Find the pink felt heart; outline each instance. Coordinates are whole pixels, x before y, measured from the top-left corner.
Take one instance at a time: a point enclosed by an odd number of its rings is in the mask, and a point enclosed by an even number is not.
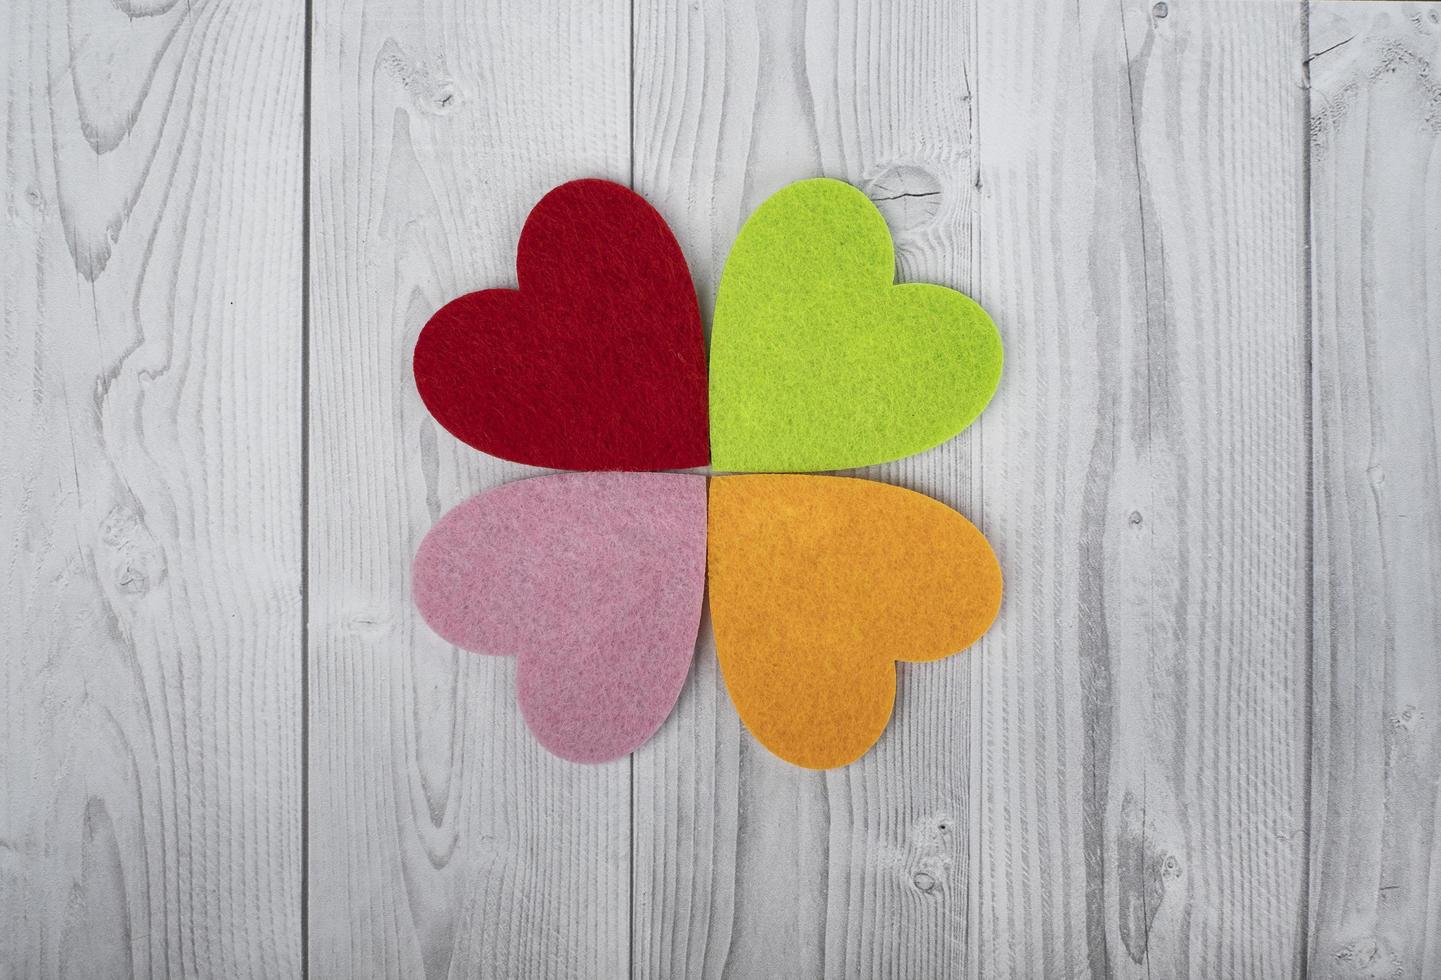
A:
[[[422,542],[413,564],[413,597],[424,619],[441,637],[469,651],[517,656],[517,698],[527,723],[543,746],[558,756],[577,762],[600,762],[624,756],[645,742],[668,717],[684,682],[696,641],[705,579],[706,539],[706,481],[702,475],[597,472],[560,474],[517,481],[477,495],[444,515]]]

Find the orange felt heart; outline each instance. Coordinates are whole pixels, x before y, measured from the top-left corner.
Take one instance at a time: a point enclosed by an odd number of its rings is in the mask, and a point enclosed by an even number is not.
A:
[[[967,648],[987,630],[999,611],[1002,583],[998,560],[981,532],[958,512],[924,495],[895,486],[851,478],[781,474],[713,478],[709,491],[708,548],[710,603],[718,656],[730,696],[747,728],[775,755],[798,766],[822,770],[854,762],[878,740],[892,713],[896,686],[896,661],[933,661]]]

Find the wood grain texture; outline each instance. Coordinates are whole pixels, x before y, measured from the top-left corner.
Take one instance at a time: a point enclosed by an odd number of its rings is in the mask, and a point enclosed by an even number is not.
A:
[[[299,6],[289,2],[20,0],[0,8],[5,215],[0,245],[0,391],[0,538],[6,546],[0,625],[4,691],[0,748],[0,977],[281,977],[300,972],[300,607],[303,30]]]
[[[1432,3],[868,0],[313,1],[309,213],[303,212],[305,9],[291,0],[17,0],[0,6],[5,236],[0,241],[0,534],[8,547],[0,608],[0,977],[354,977],[1427,977],[1441,973],[1441,333],[1441,14]],[[580,175],[632,181],[676,227],[708,315],[724,257],[749,210],[786,182],[819,173],[856,182],[879,203],[898,239],[900,276],[965,289],[993,311],[1009,350],[1001,392],[978,424],[944,448],[861,473],[930,493],[976,520],[1000,554],[1009,590],[998,625],[971,653],[902,670],[896,716],[878,747],[853,767],[818,775],[776,761],[741,728],[718,673],[708,620],[677,712],[629,762],[579,768],[540,750],[517,714],[512,662],[453,651],[420,623],[409,598],[409,557],[439,514],[482,489],[537,472],[470,451],[434,425],[413,390],[409,354],[426,316],[458,292],[510,281],[523,216],[549,186]],[[302,766],[308,769],[308,867],[302,867]],[[310,350],[302,351],[303,278],[309,274]],[[309,646],[301,635],[302,580],[309,580]]]
[[[513,661],[458,652],[435,637],[415,614],[409,591],[409,562],[422,536],[443,512],[482,489],[535,471],[491,459],[455,441],[429,419],[411,379],[410,355],[422,323],[445,301],[467,290],[514,282],[514,247],[526,212],[551,185],[579,176],[628,177],[628,13],[624,3],[523,2],[366,4],[321,0],[315,4],[313,80],[310,631],[310,976],[315,977],[610,977],[627,972],[629,885],[629,765],[577,766],[549,756],[530,735],[515,706]]]
[[[1294,4],[1099,1],[1065,5],[982,4],[979,18],[980,292],[1008,341],[1007,377],[983,421],[983,518],[1007,572],[1008,599],[978,661],[974,948],[980,977],[1280,977],[1300,974],[1306,875],[1307,517],[1302,41],[1302,9]]]
[[[742,729],[719,676],[707,622],[695,668],[675,714],[655,739],[635,755],[634,974],[647,977],[956,976],[963,972],[967,946],[971,659],[903,667],[893,726],[859,763],[824,775],[780,763]],[[890,6],[847,0],[781,3],[704,1],[690,5],[638,2],[635,29],[635,188],[652,199],[678,231],[708,316],[725,256],[743,220],[766,196],[792,180],[820,174],[852,181],[876,199],[896,232],[902,277],[968,288],[972,280],[973,147],[969,81],[972,8],[967,4],[924,2]],[[866,472],[928,493],[972,515],[974,435],[914,459]]]
[[[1419,978],[1441,975],[1441,599],[1441,208],[1441,12],[1435,4],[1316,4],[1311,25],[1311,186],[1315,407],[1315,664],[1310,965],[1314,977]]]

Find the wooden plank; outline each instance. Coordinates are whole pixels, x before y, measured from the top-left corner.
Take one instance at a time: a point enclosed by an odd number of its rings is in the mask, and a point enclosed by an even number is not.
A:
[[[310,967],[312,977],[617,976],[626,972],[629,892],[629,765],[577,766],[550,757],[528,734],[515,706],[513,662],[457,652],[432,634],[413,612],[408,563],[423,534],[445,510],[485,488],[535,471],[485,457],[457,442],[429,419],[412,384],[409,354],[428,314],[462,291],[514,281],[514,245],[527,210],[551,185],[580,176],[627,177],[629,158],[629,16],[626,3],[533,2],[363,4],[316,0],[313,94],[311,437]]]
[[[0,238],[0,387],[6,407],[0,413],[0,537],[6,544],[0,626],[4,686],[0,746],[0,973],[7,977],[284,977],[300,971],[301,201],[304,25],[298,3],[18,0],[0,9],[6,231]]]
[[[1097,1],[1064,6],[989,2],[980,7],[977,98],[980,142],[979,293],[1001,323],[1009,354],[1003,389],[984,419],[984,517],[1008,575],[1008,601],[979,658],[974,944],[979,976],[1293,977],[1303,969],[1308,652],[1307,411],[1304,258],[1302,11],[1296,3]]]
[[[1315,421],[1315,651],[1310,962],[1313,976],[1422,978],[1441,974],[1441,644],[1441,279],[1441,89],[1434,68],[1441,63],[1441,13],[1434,4],[1317,4],[1311,24],[1311,184]]]
[[[707,621],[695,668],[675,714],[635,759],[634,973],[638,976],[957,976],[966,953],[970,660],[904,667],[892,729],[863,761],[829,774],[814,774],[778,761],[741,729],[718,673]],[[897,236],[902,277],[968,288],[972,283],[973,146],[970,101],[971,6],[941,0],[891,6],[844,0],[804,3],[651,2],[635,7],[635,187],[654,201],[681,236],[708,317],[721,266],[742,220],[770,193],[794,179],[823,174],[853,181],[879,201]],[[969,433],[935,452],[867,474],[909,485],[972,514],[975,436]]]

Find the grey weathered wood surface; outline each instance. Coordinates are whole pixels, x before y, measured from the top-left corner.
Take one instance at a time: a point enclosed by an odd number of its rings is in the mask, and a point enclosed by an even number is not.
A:
[[[244,978],[293,975],[301,969],[302,466],[301,339],[304,12],[294,3],[74,2],[19,0],[0,6],[4,219],[0,248],[0,398],[0,537],[5,543],[0,639],[4,689],[0,769],[0,976],[10,978],[167,976]]]
[[[1441,440],[1441,5],[1354,6],[1328,2],[1314,7],[1311,26],[1311,159],[1315,478],[1315,640],[1309,956],[1316,976],[1425,978],[1441,975]]]
[[[1238,2],[1157,5],[1096,2],[1063,9],[982,7],[980,60],[981,298],[1009,328],[1007,390],[983,424],[983,517],[1010,577],[1007,607],[980,656],[980,810],[976,828],[977,976],[1289,976],[1298,972],[1304,943],[1307,632],[1306,381],[1303,12],[1297,5]]]
[[[410,353],[424,320],[447,299],[487,283],[513,282],[515,242],[528,207],[561,178],[581,174],[628,178],[628,13],[622,2],[465,5],[438,1],[375,5],[318,0],[313,30],[310,526],[309,963],[314,977],[619,976],[627,971],[630,862],[629,762],[577,767],[550,756],[529,736],[514,702],[514,662],[457,652],[427,630],[409,602],[409,557],[440,514],[479,490],[535,471],[486,457],[457,442],[431,422],[410,379]]]
[[[0,771],[0,976],[278,976],[1427,977],[1441,973],[1441,382],[1441,4],[1236,1],[1119,2],[644,0],[375,4],[297,2],[26,0],[0,8],[5,123],[0,527],[9,546],[0,628],[5,720]],[[865,472],[928,492],[976,519],[1001,553],[1009,594],[998,626],[967,656],[903,670],[894,726],[865,760],[828,775],[798,771],[771,758],[738,725],[705,631],[677,713],[631,760],[591,769],[560,763],[536,747],[515,710],[510,663],[457,653],[429,633],[408,604],[408,556],[438,514],[478,490],[534,471],[470,452],[432,424],[409,383],[408,352],[428,312],[459,291],[508,280],[524,211],[554,182],[590,174],[633,183],[677,228],[707,310],[729,242],[751,207],[788,180],[820,173],[855,181],[878,201],[897,235],[901,275],[967,289],[994,312],[1009,346],[1003,388],[980,422],[944,448]]]
[[[635,760],[635,976],[956,975],[964,969],[967,926],[967,820],[970,792],[970,664],[963,658],[903,675],[893,727],[873,752],[846,769],[821,775],[786,765],[745,735],[726,695],[708,633],[675,717]],[[967,78],[973,10],[962,4],[923,4],[884,15],[864,1],[782,6],[765,2],[676,5],[660,0],[638,4],[635,31],[635,187],[656,202],[677,229],[708,312],[724,258],[742,221],[766,196],[794,179],[821,174],[850,180],[882,200],[895,224],[904,275],[970,287],[974,126]],[[972,433],[922,458],[877,470],[970,512],[976,438]]]

